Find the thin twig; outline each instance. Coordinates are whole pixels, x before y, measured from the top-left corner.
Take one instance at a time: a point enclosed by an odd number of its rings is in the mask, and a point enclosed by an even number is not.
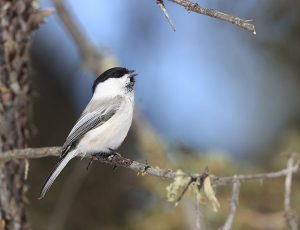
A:
[[[176,30],[174,25],[170,17],[169,16],[169,15],[164,4],[163,0],[157,0],[156,3],[160,8],[164,14],[168,22],[174,31],[175,32]]]
[[[173,179],[178,175],[175,170],[169,169],[162,169],[158,167],[151,166],[147,163],[148,164],[138,162],[118,155],[115,155],[110,159],[103,157],[98,158],[99,161],[109,164],[130,169],[137,172],[145,172],[150,175],[165,178]],[[300,162],[298,162],[291,167],[279,171],[267,173],[244,175],[228,176],[224,177],[211,175],[211,180],[213,185],[220,185],[233,184],[236,180],[243,181],[250,180],[271,179],[275,178],[284,177],[289,173],[295,173],[299,171]],[[4,152],[0,154],[0,161],[7,161],[17,159],[21,159],[38,158],[50,156],[59,156],[61,152],[60,151],[60,147],[44,147],[42,148],[33,148],[17,149]],[[186,173],[182,176],[185,176],[195,178],[201,178],[205,174],[196,173],[192,174]]]
[[[243,181],[251,180],[270,179],[282,177],[286,176],[289,173],[295,173],[299,171],[300,163],[300,162],[298,162],[290,168],[288,169],[286,168],[279,171],[266,173],[253,174],[245,175],[237,175],[234,177],[230,176],[226,177],[213,177],[212,181],[213,181],[214,184],[223,185],[229,184],[233,184],[235,180],[236,179],[242,182]]]
[[[186,10],[205,15],[221,20],[231,23],[248,31],[254,33],[252,34],[256,34],[256,33],[254,25],[249,22],[252,20],[246,20],[218,11],[214,9],[210,9],[202,7],[197,3],[194,3],[188,0],[167,0],[182,6],[186,8]]]
[[[179,204],[179,203],[189,187],[193,181],[191,177],[188,183],[184,188],[181,193],[176,200],[175,205]]]
[[[298,229],[298,225],[297,223],[295,214],[291,208],[290,201],[291,192],[292,182],[292,176],[293,174],[291,170],[294,164],[294,159],[293,154],[291,154],[288,159],[287,164],[287,169],[288,171],[286,175],[285,182],[284,204],[285,218],[288,226],[290,230],[296,230]]]
[[[190,178],[189,182],[187,184],[184,188],[181,193],[178,197],[175,203],[176,204],[178,204],[179,203],[186,192],[188,188],[189,188],[192,183],[198,181],[199,183],[197,187],[198,190],[200,191],[202,189],[204,181],[209,175],[208,173],[208,169],[206,169],[204,173],[203,173],[200,177],[198,173],[197,176],[195,176],[191,175]]]
[[[237,208],[238,204],[240,189],[240,182],[241,181],[237,180],[233,183],[232,191],[232,195],[230,203],[230,210],[224,225],[221,229],[224,230],[230,230],[232,227],[233,222]]]
[[[197,230],[206,229],[208,229],[205,226],[203,219],[203,216],[201,208],[201,203],[199,199],[197,198],[197,194],[195,197],[195,208],[196,222],[196,226],[195,226]]]
[[[198,203],[196,199],[195,209],[196,221],[196,228],[197,230],[201,230],[202,228],[202,215],[200,203],[199,201]]]

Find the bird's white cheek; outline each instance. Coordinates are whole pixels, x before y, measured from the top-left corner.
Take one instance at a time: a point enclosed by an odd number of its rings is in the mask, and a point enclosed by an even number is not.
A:
[[[125,79],[119,78],[112,78],[114,79],[110,79],[102,83],[98,84],[93,95],[94,100],[95,99],[99,99],[107,97],[114,97],[118,95],[122,95],[125,93],[125,89],[124,91],[126,84]]]

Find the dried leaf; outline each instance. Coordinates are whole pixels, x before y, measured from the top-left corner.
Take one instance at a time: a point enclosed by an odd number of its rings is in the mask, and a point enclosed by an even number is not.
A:
[[[201,182],[197,181],[192,183],[191,184],[189,188],[195,195],[196,200],[199,204],[203,202],[203,197],[201,191],[202,190],[199,190],[200,183]]]
[[[204,179],[203,188],[204,192],[206,196],[211,203],[213,207],[213,209],[216,213],[220,207],[220,204],[215,195],[215,192],[212,187],[211,183],[210,176],[208,176]]]
[[[178,196],[182,193],[183,189],[187,186],[190,180],[190,178],[186,176],[186,174],[181,170],[177,170],[176,175],[177,175],[172,183],[166,187],[167,193],[167,200],[170,202],[175,202],[178,198]],[[176,207],[179,204],[175,204]]]

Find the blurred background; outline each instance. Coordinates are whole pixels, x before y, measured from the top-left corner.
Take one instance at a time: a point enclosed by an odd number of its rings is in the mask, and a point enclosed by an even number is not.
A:
[[[118,0],[108,1],[86,0],[63,1],[73,19],[91,46],[105,54],[101,67],[103,71],[111,66],[120,65],[137,71],[135,121],[127,139],[119,151],[125,156],[162,167],[179,168],[189,172],[202,172],[206,166],[216,175],[228,175],[279,170],[286,165],[286,157],[282,153],[300,150],[300,2],[272,0],[262,1],[203,1],[200,6],[212,8],[246,19],[253,19],[257,35],[252,34],[228,23],[193,13],[188,13],[184,8],[169,2],[164,2],[176,28],[175,33],[154,1]],[[87,171],[88,160],[74,160],[63,172],[42,202],[36,199],[44,180],[56,162],[55,157],[31,161],[28,185],[30,219],[33,229],[163,229],[195,229],[195,209],[193,197],[185,197],[178,207],[167,202],[165,187],[171,182],[148,176],[138,177],[131,171],[96,163]],[[54,14],[47,19],[34,36],[31,49],[33,81],[33,95],[32,122],[35,133],[30,143],[31,147],[62,145],[72,126],[91,97],[91,85],[96,76],[85,63],[77,44],[58,15]],[[262,182],[251,182],[242,185],[240,206],[234,226],[235,229],[284,229],[283,206],[283,179]],[[201,203],[204,229],[215,229],[223,223],[227,214],[231,187],[217,189],[217,196],[221,203],[221,209],[215,214],[208,204]],[[293,185],[292,203],[296,213],[300,212],[299,174]],[[41,7],[54,7],[51,1],[41,1]]]

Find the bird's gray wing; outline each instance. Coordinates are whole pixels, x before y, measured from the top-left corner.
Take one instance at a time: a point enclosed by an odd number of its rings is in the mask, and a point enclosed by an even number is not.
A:
[[[119,108],[122,102],[122,97],[116,97],[102,102],[96,101],[91,101],[83,112],[81,116],[76,123],[69,134],[62,148],[62,156],[65,155],[73,144],[74,144],[85,134],[89,131],[101,125],[111,118],[116,112]]]

